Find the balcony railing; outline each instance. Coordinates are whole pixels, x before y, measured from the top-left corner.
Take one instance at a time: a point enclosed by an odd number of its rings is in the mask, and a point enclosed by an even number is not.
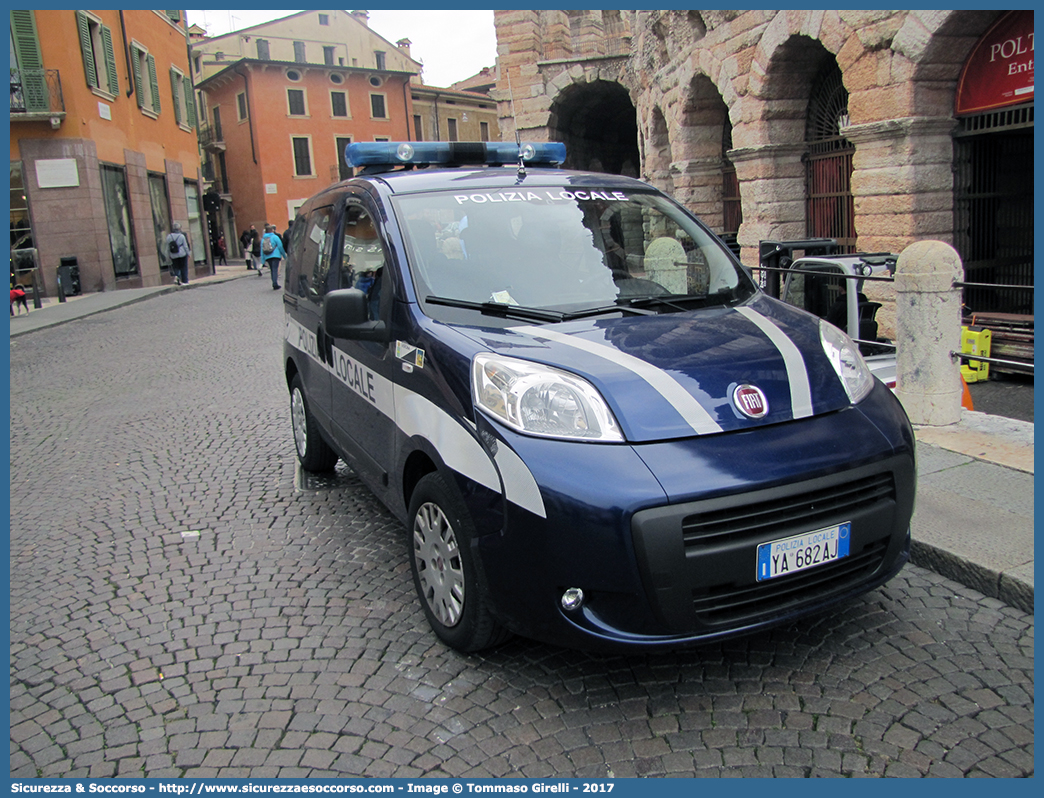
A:
[[[198,138],[200,146],[205,150],[216,151],[223,151],[226,149],[221,130],[206,124],[201,124],[198,128]]]
[[[10,111],[13,121],[20,119],[62,119],[65,115],[65,110],[59,72],[58,70],[11,69],[10,85],[11,89]]]

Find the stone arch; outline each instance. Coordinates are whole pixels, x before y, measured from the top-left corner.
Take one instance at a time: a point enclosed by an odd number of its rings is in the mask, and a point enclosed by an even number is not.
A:
[[[672,152],[668,124],[664,115],[659,106],[654,106],[650,112],[644,150],[643,173],[648,182],[669,193],[673,191],[671,175]]]
[[[684,89],[678,117],[673,133],[673,188],[675,196],[717,232],[737,233],[738,228],[739,208],[729,216],[724,210],[724,196],[738,194],[738,186],[733,187],[735,172],[726,152],[732,147],[732,127],[728,108],[718,88],[708,75],[698,73],[693,75]],[[725,225],[727,215],[735,224]]]
[[[551,104],[548,126],[549,140],[565,142],[567,153],[565,167],[570,168],[636,176],[641,162],[638,146],[638,127],[636,110],[626,89],[616,82],[598,79],[584,83],[573,83],[563,88]]]

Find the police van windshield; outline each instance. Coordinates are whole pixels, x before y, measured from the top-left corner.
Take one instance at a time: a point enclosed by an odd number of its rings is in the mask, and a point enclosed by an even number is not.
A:
[[[566,311],[596,308],[649,308],[656,312],[687,310],[704,305],[743,301],[757,289],[722,243],[663,196],[649,192],[531,187],[514,190],[492,190],[470,193],[436,192],[396,197],[396,203],[409,247],[411,269],[418,296],[430,315],[441,316],[438,307],[427,298]]]

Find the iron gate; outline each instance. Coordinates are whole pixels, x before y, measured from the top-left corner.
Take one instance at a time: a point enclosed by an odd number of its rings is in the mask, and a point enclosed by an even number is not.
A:
[[[963,261],[966,282],[992,285],[1033,286],[1033,167],[1033,108],[1031,104],[961,119],[955,138],[954,244]],[[1016,288],[988,288],[969,286],[964,289],[965,312],[989,312],[1033,314],[1033,291]]]

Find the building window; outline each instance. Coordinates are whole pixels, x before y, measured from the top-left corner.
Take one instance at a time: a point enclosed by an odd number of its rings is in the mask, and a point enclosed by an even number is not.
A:
[[[331,91],[331,112],[333,117],[348,117],[347,100],[347,96],[345,92],[341,91]]]
[[[93,89],[98,89],[114,96],[120,94],[112,35],[111,30],[97,19],[88,15],[82,11],[75,11],[87,85]]]
[[[413,115],[414,133],[415,140],[420,141],[424,140],[422,125],[422,117],[419,115]]]
[[[306,57],[305,42],[301,41],[293,41],[294,55],[294,60],[298,63],[306,63]]]
[[[194,58],[194,70],[197,74],[201,72],[201,56],[197,54]]]
[[[289,114],[293,116],[306,116],[305,93],[303,89],[287,89],[287,94]]]
[[[379,70],[386,70],[386,53],[383,51],[375,51],[375,55],[376,67]]]
[[[324,65],[334,65],[335,49],[333,46],[323,46],[324,60]]]
[[[220,111],[220,107],[216,106],[212,107],[213,129],[215,141],[221,142],[224,141],[223,136]]]
[[[338,175],[341,180],[347,179],[353,176],[353,169],[348,164],[345,156],[347,147],[352,143],[352,137],[335,137],[336,161],[338,167]]]
[[[369,81],[370,85],[374,87],[380,87],[383,82],[382,78],[378,76],[370,76]]]
[[[371,117],[377,119],[382,119],[387,118],[386,113],[385,96],[382,94],[370,94],[371,104]]]
[[[301,73],[295,69],[289,69],[285,72],[287,79],[293,82],[299,82],[301,79]]]
[[[325,14],[319,14],[319,25],[324,26],[329,26],[329,15]]]
[[[246,96],[245,92],[237,93],[237,118],[239,122],[247,119],[248,114]]]
[[[114,273],[117,278],[132,276],[139,272],[131,220],[125,172],[123,167],[112,165],[102,164],[100,168],[102,188],[102,197],[106,215]]]
[[[344,79],[342,75],[338,73],[331,73],[329,76],[330,81],[335,84],[340,85],[343,83]]]
[[[313,176],[312,168],[311,147],[310,137],[292,137],[292,142],[295,170],[295,176],[304,176],[308,177]]]
[[[489,122],[480,122],[480,140],[484,142],[489,142]]]
[[[447,118],[448,136],[448,140],[452,142],[458,141],[457,120],[454,118]]]
[[[189,128],[194,128],[196,124],[196,115],[194,97],[191,79],[172,66],[170,73],[173,105],[176,123]]]
[[[256,40],[257,58],[260,60],[270,60],[270,45],[268,40],[259,38]]]
[[[161,107],[155,58],[140,44],[133,42],[130,47],[131,51],[131,59],[138,105],[143,111],[159,114]]]
[[[389,142],[390,138],[387,136],[375,136],[374,139],[375,142]]]

